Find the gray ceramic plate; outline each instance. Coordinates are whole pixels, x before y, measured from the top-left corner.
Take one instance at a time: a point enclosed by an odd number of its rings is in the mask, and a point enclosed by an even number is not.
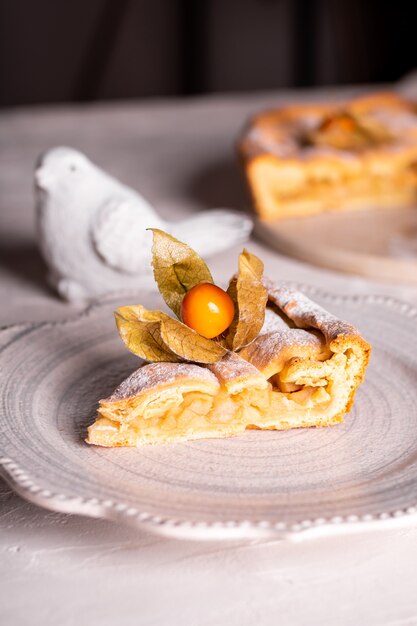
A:
[[[62,323],[9,328],[0,335],[0,364],[2,379],[0,418],[2,458],[1,465],[4,476],[22,496],[51,509],[119,520],[174,536],[208,538],[273,536],[298,537],[320,532],[361,526],[365,522],[377,524],[417,512],[417,310],[385,297],[340,297],[312,292],[315,298],[336,314],[356,324],[374,347],[366,380],[358,392],[356,403],[344,424],[331,428],[272,432],[250,431],[236,438],[127,449],[102,449],[84,444],[86,426],[92,421],[98,399],[107,395],[139,362],[124,349],[115,329],[112,312],[116,304],[105,302],[73,320]],[[136,298],[151,308],[159,305],[154,297]],[[120,297],[119,304],[134,300]]]

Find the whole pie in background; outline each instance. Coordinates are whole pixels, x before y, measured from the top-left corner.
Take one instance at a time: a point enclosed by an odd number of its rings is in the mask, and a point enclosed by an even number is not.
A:
[[[261,218],[267,220],[308,215],[333,210],[409,206],[417,202],[417,105],[393,93],[387,92],[365,96],[344,103],[328,104],[299,104],[261,113],[250,121],[241,138],[238,148],[255,208]]]

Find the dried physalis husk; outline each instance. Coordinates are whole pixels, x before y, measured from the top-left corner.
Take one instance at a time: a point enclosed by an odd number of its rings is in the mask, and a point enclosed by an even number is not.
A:
[[[227,291],[235,306],[235,317],[229,329],[225,332],[221,341],[204,337],[185,324],[161,311],[149,311],[140,305],[120,307],[115,315],[118,329],[124,343],[130,351],[148,361],[187,361],[204,364],[217,362],[230,350],[237,350],[253,341],[259,333],[263,325],[267,298],[267,291],[262,282],[263,264],[257,257],[244,250],[239,259],[239,269],[237,277],[232,280]],[[214,283],[206,263],[187,245],[158,229],[152,229],[154,234],[152,263],[156,282],[167,305],[180,317],[181,306],[184,295],[195,286],[203,282]]]
[[[161,294],[169,308],[180,318],[181,303],[186,292],[196,285],[202,282],[214,283],[211,274],[205,262],[192,248],[159,229],[151,229],[153,233],[152,262],[155,280]]]
[[[227,349],[215,340],[205,338],[189,327],[181,322],[168,316],[161,322],[161,336],[173,353],[185,360],[200,363],[214,363],[223,357],[226,353]]]
[[[309,133],[309,138],[313,145],[321,145],[343,150],[364,148],[386,143],[393,139],[387,130],[371,116],[355,113],[346,110],[334,113],[324,118],[319,127]]]
[[[225,336],[225,342],[228,348],[234,351],[252,342],[258,335],[264,323],[265,309],[268,298],[267,290],[262,281],[264,267],[262,261],[254,255],[245,250],[239,255],[239,267],[238,274],[231,280],[227,292],[235,304],[235,317]]]
[[[136,355],[145,360],[153,362],[159,361],[166,362],[175,362],[180,360],[177,355],[173,354],[161,338],[160,329],[160,320],[150,312],[140,305],[119,307],[115,314],[117,328],[122,339],[127,348]]]
[[[203,337],[181,322],[160,311],[149,311],[140,305],[120,307],[116,313],[116,323],[122,339],[129,350],[144,359],[151,361],[189,361],[199,363],[212,363],[217,361],[226,354],[227,349],[215,341]]]

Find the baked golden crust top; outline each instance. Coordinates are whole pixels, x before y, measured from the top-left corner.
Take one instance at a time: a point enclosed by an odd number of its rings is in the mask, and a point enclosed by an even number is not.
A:
[[[214,391],[218,390],[219,384],[215,376],[207,369],[203,368],[198,365],[189,363],[172,363],[168,362],[164,363],[148,363],[146,367],[142,367],[135,371],[116,388],[110,397],[101,401],[103,403],[115,403],[154,389],[159,385],[167,386],[176,385],[183,381],[186,381],[191,384],[195,382],[208,388],[213,388]]]
[[[299,291],[284,285],[277,285],[265,278],[268,290],[269,304],[269,315],[266,315],[264,327],[257,339],[241,351],[240,355],[249,361],[268,378],[281,370],[285,363],[295,357],[322,360],[329,359],[332,353],[344,352],[348,349],[355,350],[362,363],[362,376],[365,372],[369,359],[371,347],[353,325],[339,319]]]
[[[303,159],[308,160],[323,157],[346,160],[349,154],[353,160],[356,153],[373,153],[383,147],[390,152],[395,152],[400,144],[405,149],[417,144],[417,109],[415,104],[391,92],[385,92],[360,97],[347,102],[327,103],[295,104],[263,112],[253,117],[245,129],[239,144],[240,154],[245,160],[268,154],[279,160]]]

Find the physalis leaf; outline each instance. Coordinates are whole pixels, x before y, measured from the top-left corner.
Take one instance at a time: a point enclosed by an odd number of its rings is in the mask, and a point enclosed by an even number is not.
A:
[[[168,316],[161,322],[161,336],[166,345],[178,356],[185,360],[200,363],[214,363],[223,357],[228,350],[214,340],[208,339],[199,334],[181,322]]]
[[[204,282],[214,283],[211,274],[206,264],[201,257],[186,244],[179,241],[170,235],[158,229],[151,229],[153,233],[152,262],[154,277],[160,292],[166,303],[175,314],[180,318],[181,303],[186,292],[199,283]]]
[[[164,361],[175,362],[180,360],[166,345],[163,341],[160,334],[160,321],[151,313],[139,305],[137,306],[128,306],[120,307],[115,314],[116,322],[119,333],[124,343],[129,350],[138,356],[148,361],[154,362],[159,361]]]
[[[199,363],[212,363],[219,360],[228,350],[216,342],[200,335],[184,324],[161,311],[150,311],[139,305],[120,307],[116,313],[116,321],[122,340],[131,352],[149,361],[189,361]]]
[[[227,292],[235,304],[235,317],[226,334],[226,345],[234,351],[249,344],[257,337],[263,325],[268,294],[262,280],[264,266],[261,260],[254,255],[245,250],[239,255],[239,268],[237,276],[231,280]]]

